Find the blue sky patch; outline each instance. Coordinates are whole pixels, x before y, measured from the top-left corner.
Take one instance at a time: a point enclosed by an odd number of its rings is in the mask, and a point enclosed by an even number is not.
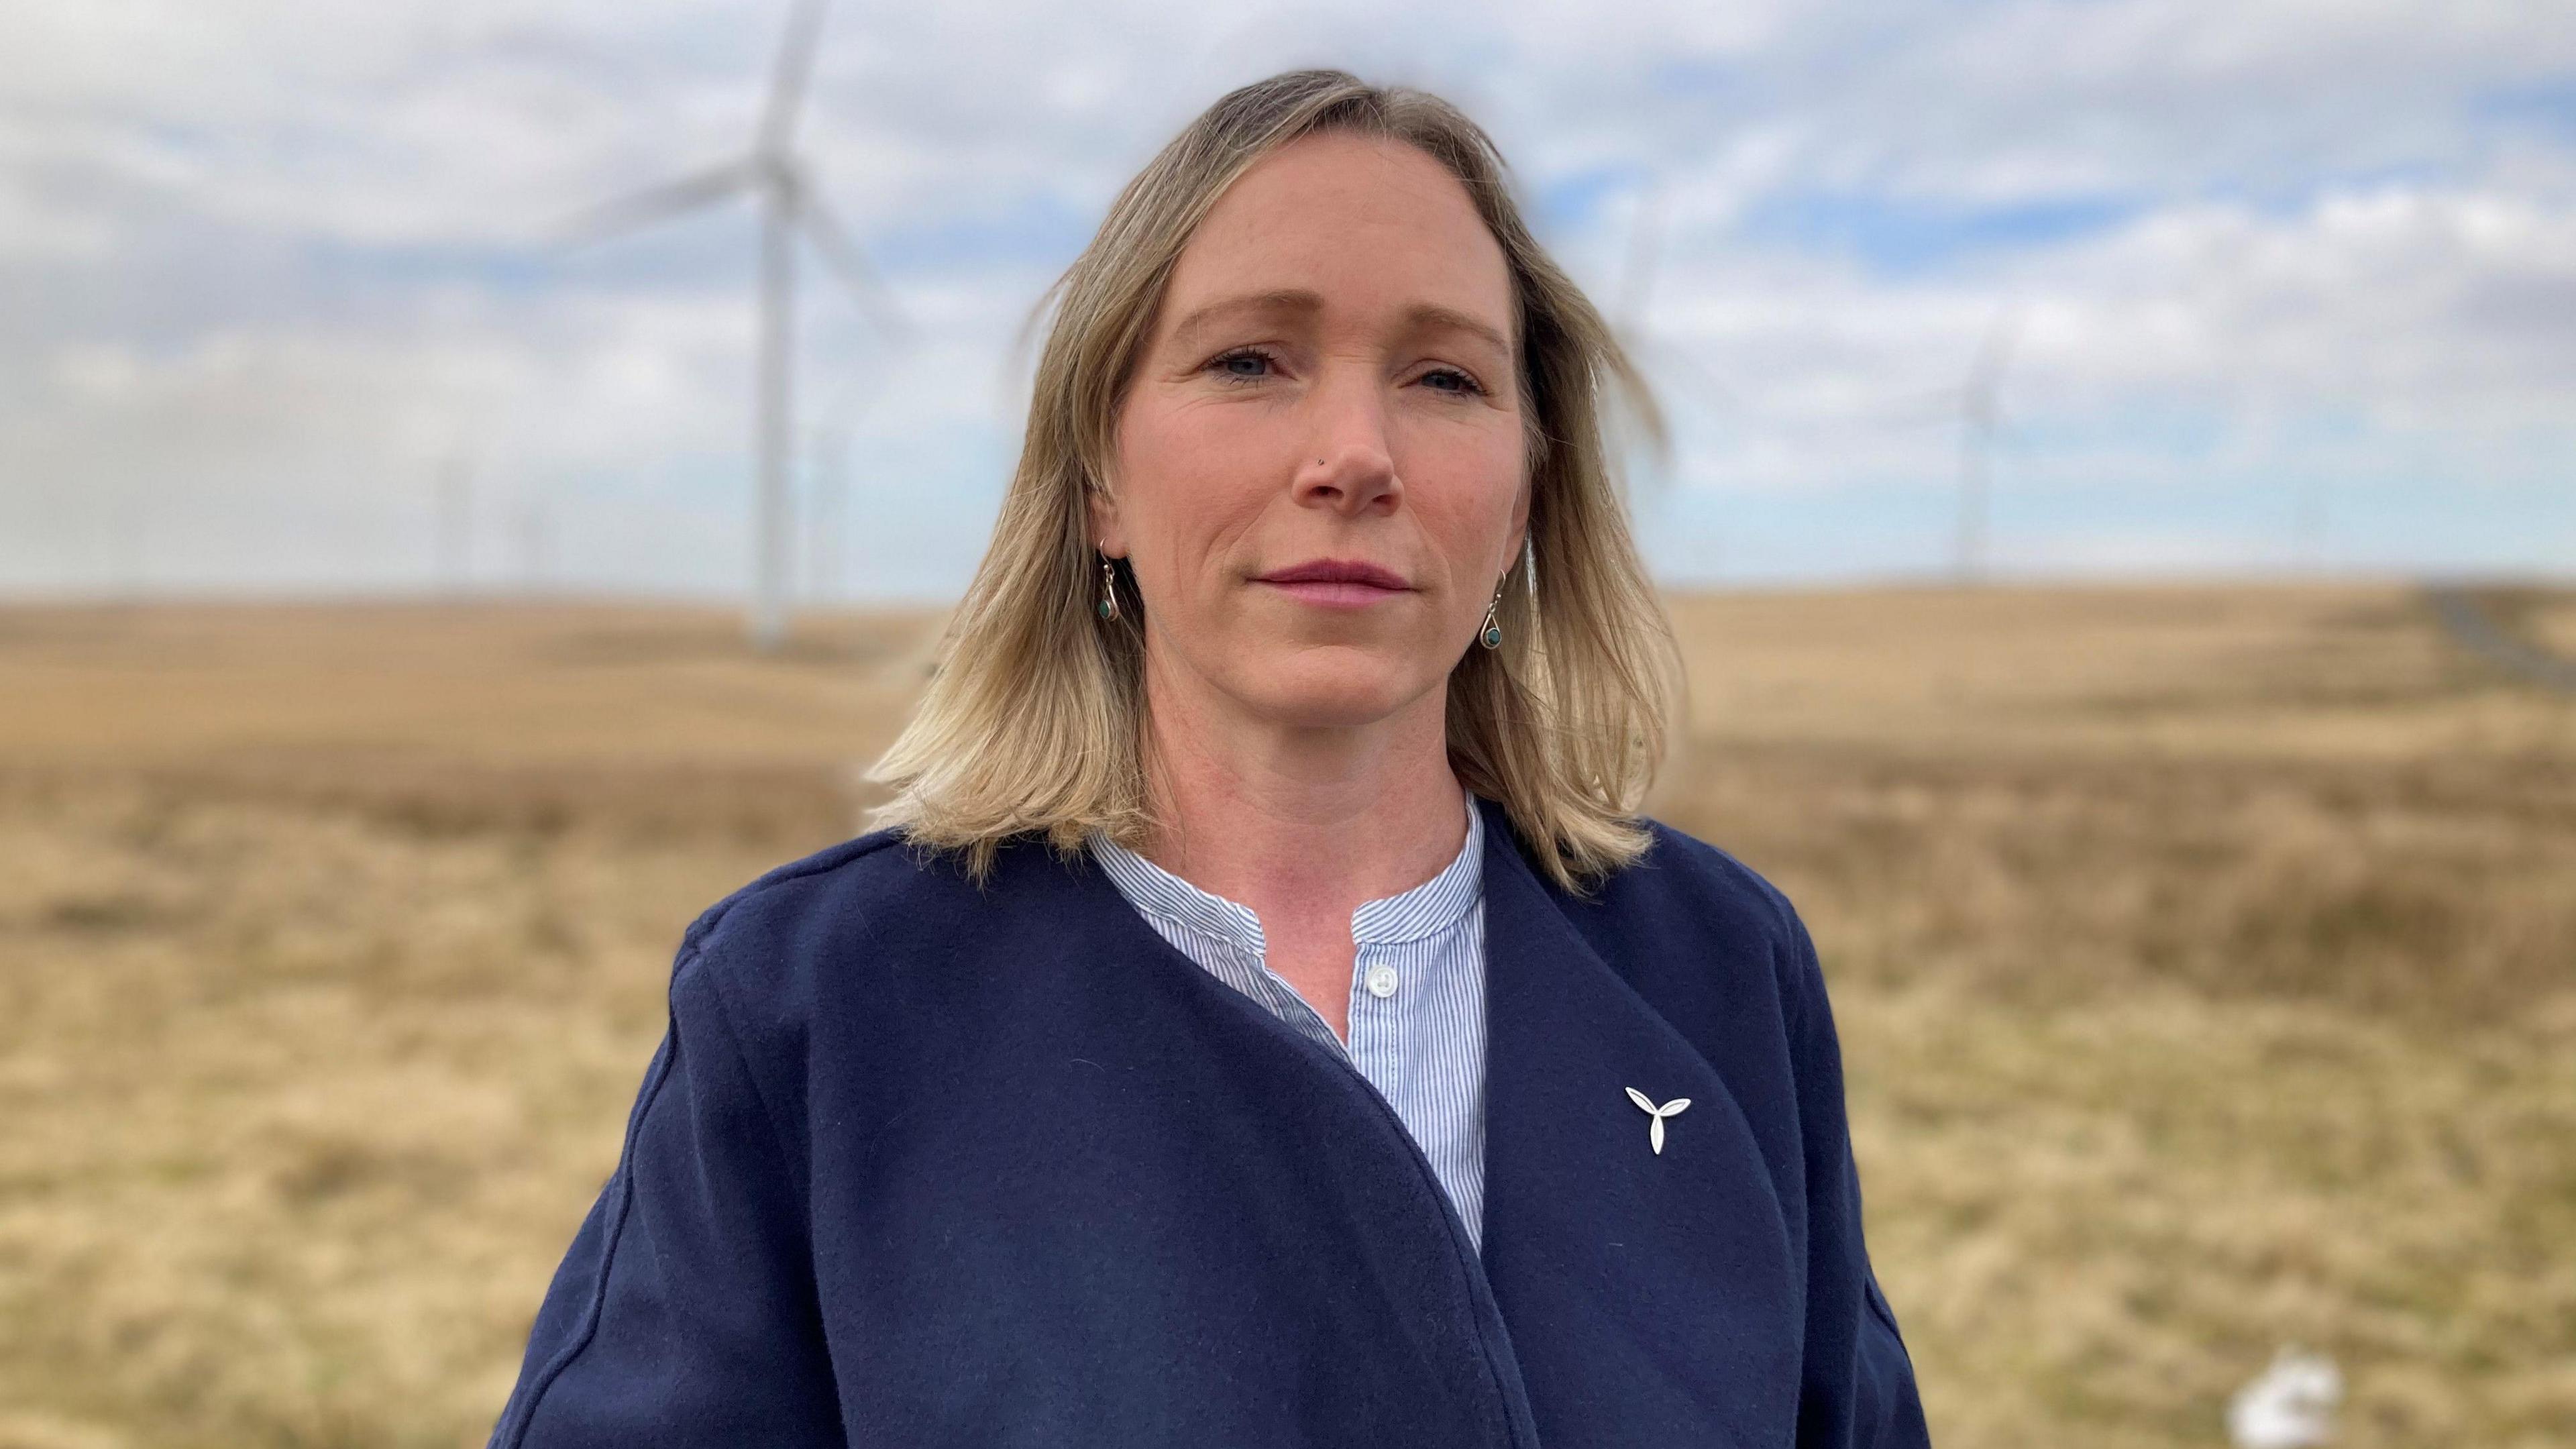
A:
[[[1986,254],[2043,247],[2082,239],[2125,223],[2146,209],[2144,198],[2116,195],[2078,195],[1989,204],[1850,193],[1810,192],[1784,194],[1759,202],[1743,219],[1743,235],[1752,242],[1853,257],[1875,276],[1907,278],[1971,262]]]

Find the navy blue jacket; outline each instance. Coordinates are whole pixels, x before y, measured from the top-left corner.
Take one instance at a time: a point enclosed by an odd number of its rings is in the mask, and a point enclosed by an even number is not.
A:
[[[1062,861],[1032,834],[1007,842],[986,888],[880,830],[772,871],[707,910],[686,932],[672,972],[669,1028],[630,1115],[621,1160],[552,1280],[492,1443],[505,1449],[587,1446],[1397,1446],[1401,1449],[1927,1445],[1911,1360],[1866,1255],[1835,1030],[1812,942],[1784,896],[1732,856],[1656,821],[1651,852],[1581,900],[1537,870],[1497,803],[1486,810],[1487,1204],[1481,1256],[1397,1116],[1360,1076],[1164,942],[1087,860]],[[1658,1155],[1629,1086],[1660,1103],[1688,1096]]]

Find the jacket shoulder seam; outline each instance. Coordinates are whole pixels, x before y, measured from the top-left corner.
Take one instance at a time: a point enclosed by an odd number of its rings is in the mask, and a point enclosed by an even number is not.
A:
[[[776,1144],[780,1164],[792,1180],[802,1176],[795,1171],[797,1155],[790,1151],[788,1135],[770,1094],[762,1085],[759,1073],[751,1068],[751,1060],[718,980],[710,976],[704,982],[714,1025],[731,1049]],[[800,1218],[809,1211],[802,1182],[797,1180],[795,1198]],[[676,1021],[679,972],[675,970],[672,992],[674,1017]],[[702,953],[694,953],[680,971],[702,959]],[[810,1223],[804,1228],[810,1236]]]
[[[1721,847],[1688,834],[1664,822],[1655,821],[1661,833],[1687,856],[1704,852],[1699,862],[1721,876],[1731,877],[1765,903],[1779,930],[1777,946],[1789,954],[1792,977],[1783,981],[1783,1010],[1792,1034],[1804,1029],[1806,983],[1805,969],[1813,959],[1812,943],[1785,892],[1755,869]],[[1697,853],[1687,849],[1696,845]]]
[[[774,869],[745,884],[706,909],[686,930],[683,941],[684,950],[694,950],[736,907],[776,886],[823,874],[901,843],[899,827],[887,827]]]

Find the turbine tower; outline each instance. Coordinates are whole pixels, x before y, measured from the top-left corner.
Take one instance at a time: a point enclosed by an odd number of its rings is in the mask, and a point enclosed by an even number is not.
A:
[[[1961,491],[1955,562],[1957,582],[1964,585],[1980,581],[1986,567],[1991,458],[1994,437],[2001,425],[1996,401],[2002,374],[2020,320],[2017,311],[2008,303],[2002,307],[1976,353],[1960,396],[1963,418]]]
[[[785,636],[790,570],[788,470],[792,445],[793,303],[797,236],[801,234],[889,336],[902,338],[909,328],[873,268],[813,187],[809,166],[793,147],[827,0],[795,0],[753,146],[744,157],[608,202],[589,213],[574,231],[586,239],[622,233],[752,192],[760,204],[757,367],[754,437],[757,466],[754,521],[753,597],[746,628],[753,647],[773,651]]]

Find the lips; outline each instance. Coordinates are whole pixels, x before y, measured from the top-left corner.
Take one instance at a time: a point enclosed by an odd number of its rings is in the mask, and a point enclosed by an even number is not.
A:
[[[1356,560],[1318,559],[1258,576],[1257,581],[1276,584],[1352,584],[1392,591],[1408,590],[1410,586],[1402,577],[1382,567]]]
[[[1413,589],[1402,577],[1382,567],[1357,560],[1317,559],[1259,576],[1254,581],[1292,597],[1304,604],[1329,610],[1365,609],[1400,597]]]

